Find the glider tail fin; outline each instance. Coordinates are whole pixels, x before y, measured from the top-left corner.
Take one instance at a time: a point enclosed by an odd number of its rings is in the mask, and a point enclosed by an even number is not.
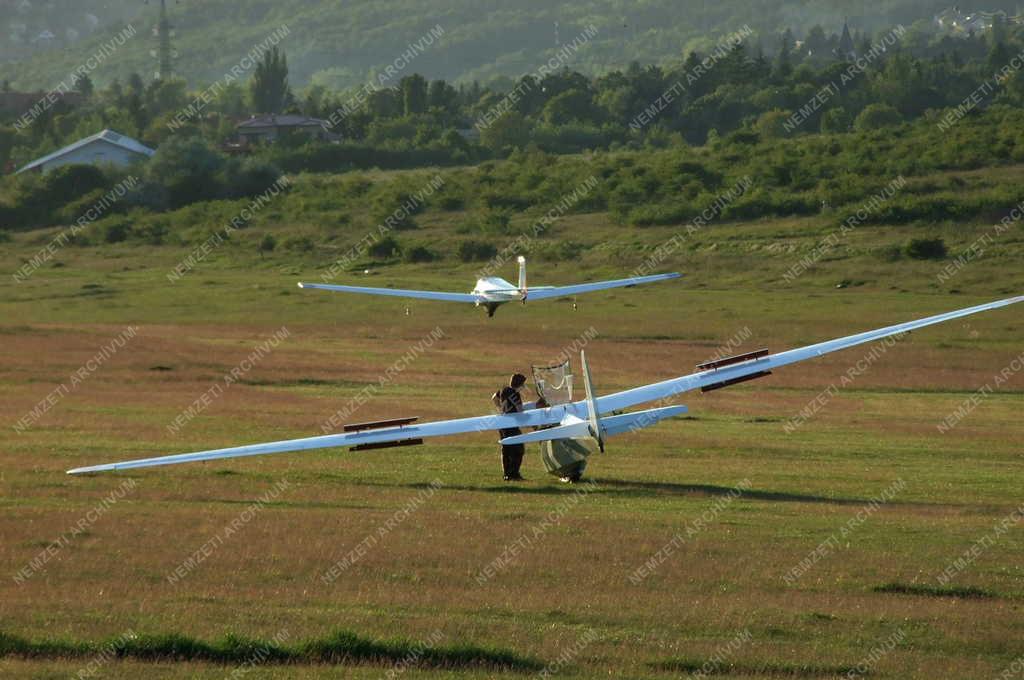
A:
[[[604,452],[604,433],[598,412],[590,370],[585,356],[585,352],[581,350],[580,354],[582,369],[588,412],[589,423],[591,435],[596,441],[600,451]]]
[[[519,266],[518,288],[521,292],[525,293],[527,289],[526,264],[526,260],[524,256],[520,255],[517,259]]]

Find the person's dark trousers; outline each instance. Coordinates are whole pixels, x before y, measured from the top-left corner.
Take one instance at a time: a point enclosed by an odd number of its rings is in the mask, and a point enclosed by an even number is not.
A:
[[[515,445],[504,445],[501,447],[502,451],[502,459],[503,473],[506,478],[516,478],[520,476],[520,470],[525,451],[525,445],[521,444]]]

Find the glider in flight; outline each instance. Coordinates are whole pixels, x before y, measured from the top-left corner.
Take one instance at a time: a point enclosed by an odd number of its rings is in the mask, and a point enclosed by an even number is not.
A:
[[[534,408],[519,413],[465,418],[417,424],[410,418],[345,426],[343,433],[84,467],[68,470],[69,475],[336,447],[350,447],[354,450],[420,444],[424,438],[514,428],[543,428],[500,440],[505,444],[582,439],[595,441],[603,451],[606,437],[641,429],[686,412],[686,406],[667,406],[626,413],[617,412],[637,405],[661,400],[692,390],[710,391],[769,375],[773,369],[932,325],[1023,302],[1024,296],[1010,298],[773,354],[761,350],[700,364],[695,373],[599,397],[595,393],[585,355],[581,352],[585,399],[543,408]]]
[[[565,286],[526,287],[526,259],[519,255],[519,281],[517,286],[499,277],[483,277],[478,279],[472,293],[459,293],[307,283],[297,283],[300,288],[319,289],[341,292],[470,303],[486,308],[489,318],[493,316],[497,308],[502,304],[519,301],[525,304],[528,299],[532,301],[576,295],[582,293],[621,287],[628,287],[681,277],[677,272]]]

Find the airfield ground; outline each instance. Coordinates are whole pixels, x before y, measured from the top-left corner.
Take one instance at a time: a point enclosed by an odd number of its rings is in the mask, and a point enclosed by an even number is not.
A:
[[[426,642],[451,652],[443,670],[369,661],[334,666],[292,660],[289,677],[516,677],[556,664],[554,675],[677,678],[705,667],[719,677],[834,677],[855,669],[880,678],[996,678],[1024,655],[1024,540],[1020,526],[1024,376],[1014,372],[946,433],[939,424],[1024,352],[1023,309],[1011,308],[920,331],[898,342],[795,428],[786,426],[869,352],[871,345],[781,370],[767,379],[705,395],[683,395],[691,415],[611,442],[588,471],[593,486],[570,488],[543,474],[535,449],[527,452],[525,485],[501,484],[494,436],[483,434],[378,452],[323,451],[75,478],[63,471],[80,465],[311,435],[435,328],[444,335],[350,415],[349,422],[413,414],[427,420],[489,412],[489,395],[510,372],[551,360],[592,328],[587,349],[600,393],[683,374],[735,337],[740,351],[766,346],[778,350],[1024,292],[1021,230],[1006,235],[949,283],[936,283],[943,262],[884,261],[868,250],[921,232],[919,227],[866,227],[806,275],[785,284],[782,274],[831,229],[816,219],[717,226],[666,264],[687,274],[682,281],[580,297],[578,312],[566,301],[501,308],[494,319],[455,304],[384,301],[296,289],[297,279],[318,280],[320,262],[281,253],[265,259],[227,247],[174,284],[164,278],[186,249],[130,245],[67,249],[24,283],[0,282],[0,406],[4,460],[0,477],[0,677],[69,677],[94,664],[104,678],[277,677],[283,667],[169,658],[110,660],[102,644],[126,634],[175,634],[213,643],[231,633],[294,647],[346,630],[368,640]],[[446,263],[377,267],[375,276],[343,275],[339,280],[468,291],[476,267]],[[615,231],[603,216],[570,216],[558,228],[607,249],[658,244],[672,229]],[[282,326],[289,336],[175,433],[167,426]],[[531,282],[558,284],[621,274],[613,258],[599,263],[531,263]],[[4,248],[0,269],[10,273],[57,232],[18,236]],[[138,334],[71,390],[70,376],[131,324]],[[991,228],[937,227],[954,254]],[[70,389],[20,434],[13,425],[62,383]],[[978,553],[944,585],[939,574],[974,547]],[[521,546],[484,584],[477,577],[512,545]],[[822,545],[817,560],[789,584],[784,577]],[[330,578],[331,568],[362,545],[364,553]],[[203,556],[177,579],[174,571],[206,546]],[[445,238],[443,222],[426,220],[423,227]],[[493,658],[511,658],[512,670],[498,670]],[[629,579],[654,557],[649,576]]]

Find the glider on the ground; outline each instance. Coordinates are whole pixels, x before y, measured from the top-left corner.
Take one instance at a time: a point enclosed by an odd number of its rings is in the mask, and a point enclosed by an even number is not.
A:
[[[644,403],[662,400],[692,390],[710,391],[768,375],[776,368],[935,324],[1010,305],[1024,301],[1024,296],[1018,296],[774,354],[761,350],[704,363],[692,374],[599,397],[595,395],[584,353],[581,354],[586,399],[544,408],[534,408],[519,413],[465,418],[414,425],[415,418],[347,425],[342,433],[184,454],[135,460],[73,469],[68,474],[77,474],[306,450],[349,446],[358,449],[420,444],[423,438],[511,428],[546,428],[502,439],[502,444],[511,444],[569,439],[594,439],[602,450],[607,437],[640,429],[686,412],[686,406],[666,406],[622,414],[616,412]]]
[[[472,293],[459,293],[308,283],[298,282],[299,288],[320,289],[341,292],[470,303],[485,307],[490,318],[499,306],[506,303],[519,301],[525,304],[528,300],[532,301],[569,296],[606,289],[633,286],[680,277],[679,273],[669,273],[565,286],[526,287],[526,259],[519,255],[519,282],[517,286],[499,277],[483,277],[478,279]]]

